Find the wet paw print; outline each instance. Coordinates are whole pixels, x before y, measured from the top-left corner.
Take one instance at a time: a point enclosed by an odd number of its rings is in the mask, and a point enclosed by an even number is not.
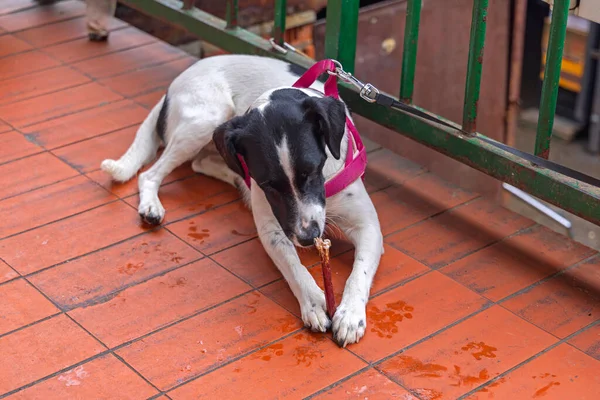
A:
[[[368,307],[368,315],[371,327],[371,332],[376,333],[379,337],[392,338],[393,334],[398,333],[398,328],[396,324],[403,321],[405,319],[412,319],[414,308],[403,301],[399,301],[386,304],[386,310],[381,310],[375,306]]]
[[[119,267],[118,272],[121,274],[128,275],[130,276],[134,274],[141,268],[145,265],[143,262],[136,263],[138,264],[128,263],[127,265]]]
[[[475,359],[480,360],[484,357],[487,358],[495,358],[497,357],[495,353],[498,349],[492,346],[487,345],[483,342],[471,342],[461,348],[464,351],[474,351],[471,353]]]
[[[471,387],[479,385],[485,382],[490,379],[489,372],[485,368],[480,371],[477,375],[470,375],[462,374],[459,366],[455,365],[453,374],[450,376],[456,380],[456,382],[451,384],[451,386],[459,387],[464,386],[462,385]]]
[[[307,345],[302,345],[294,349],[293,355],[296,359],[297,365],[303,364],[307,367],[311,365],[313,361],[324,357],[321,351],[313,346]]]
[[[560,386],[561,384],[560,382],[554,379],[554,378],[558,377],[556,375],[548,373],[544,373],[537,376],[533,376],[532,378],[535,379],[539,378],[542,379],[546,379],[544,380],[552,379],[548,383],[537,390],[534,393],[532,397],[534,398],[538,398],[546,395],[551,388],[555,386]]]
[[[204,240],[210,237],[209,229],[203,229],[199,230],[197,226],[193,225],[188,228],[189,231],[187,236],[195,240],[200,240],[200,244],[204,243]],[[190,222],[193,223],[193,221]]]
[[[283,344],[279,343],[276,343],[255,353],[252,357],[254,359],[258,358],[264,361],[269,361],[275,356],[282,356],[284,353],[283,348]]]

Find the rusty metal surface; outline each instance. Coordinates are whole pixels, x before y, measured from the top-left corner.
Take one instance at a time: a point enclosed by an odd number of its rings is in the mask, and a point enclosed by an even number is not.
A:
[[[462,111],[467,64],[471,14],[473,0],[430,0],[423,3],[415,81],[414,104],[458,123],[462,120]],[[406,0],[393,0],[362,9],[360,13],[356,61],[356,76],[364,81],[368,81],[389,93],[399,93],[406,10]],[[479,105],[478,126],[480,132],[496,140],[502,141],[505,136],[505,120],[507,85],[510,2],[492,1],[489,6],[486,47],[493,50],[485,54]],[[357,117],[357,125],[363,135],[400,154],[425,166],[437,174],[462,186],[488,194],[499,194],[499,182],[467,166],[446,157],[363,118]],[[315,24],[314,40],[318,58],[322,57],[325,31],[324,23]]]

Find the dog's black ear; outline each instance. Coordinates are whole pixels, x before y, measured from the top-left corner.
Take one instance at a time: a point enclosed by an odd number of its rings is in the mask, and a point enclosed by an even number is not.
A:
[[[319,134],[321,134],[325,142],[331,153],[336,159],[340,159],[340,151],[341,143],[345,130],[346,113],[344,103],[331,97],[316,98],[318,97],[310,97],[303,101],[303,105],[305,112],[305,118],[314,124]]]
[[[230,169],[232,170],[244,178],[244,171],[237,154],[244,155],[240,140],[245,131],[240,123],[241,117],[236,117],[231,120],[217,127],[213,134],[213,140],[217,149]]]

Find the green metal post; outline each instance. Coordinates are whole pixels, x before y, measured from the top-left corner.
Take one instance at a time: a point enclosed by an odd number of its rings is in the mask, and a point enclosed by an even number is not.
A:
[[[401,79],[400,100],[406,103],[411,103],[414,89],[414,84],[418,45],[418,41],[420,18],[422,4],[422,0],[408,0],[404,37]]]
[[[226,29],[232,29],[237,27],[238,25],[238,0],[227,0],[226,19],[227,22]]]
[[[570,0],[555,0],[552,15],[544,75],[535,146],[535,155],[543,158],[548,159],[550,150],[550,144],[552,133],[557,102],[562,61]]]
[[[346,71],[354,73],[356,48],[358,25],[359,0],[328,0],[327,8],[326,27],[325,50],[325,57],[338,60]]]
[[[472,133],[476,131],[476,124],[478,101],[479,101],[483,59],[487,21],[488,5],[488,0],[474,0],[473,6],[469,48],[466,82],[464,103],[463,110],[463,121],[462,126],[465,131]]]
[[[284,44],[284,35],[286,27],[286,0],[276,0],[275,5],[275,12],[273,32],[273,36],[277,44],[281,46]]]

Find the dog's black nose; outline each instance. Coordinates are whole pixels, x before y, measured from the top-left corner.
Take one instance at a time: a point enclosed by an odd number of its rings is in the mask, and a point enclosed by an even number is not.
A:
[[[307,228],[303,228],[297,238],[298,242],[301,246],[310,246],[314,244],[314,239],[320,236],[321,233],[319,227],[318,223],[316,221],[312,221]]]

